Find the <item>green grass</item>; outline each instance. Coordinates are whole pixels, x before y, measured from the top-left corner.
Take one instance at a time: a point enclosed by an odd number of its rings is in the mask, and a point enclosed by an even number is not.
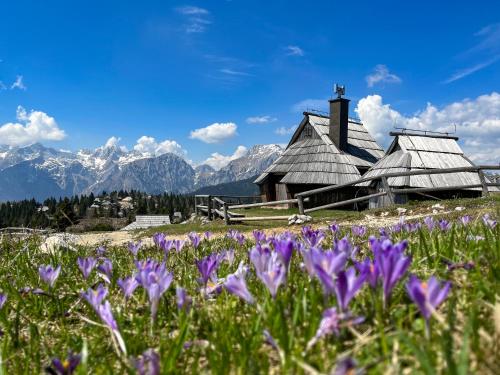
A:
[[[313,212],[309,215],[313,218],[312,224],[323,224],[333,221],[342,222],[359,220],[363,219],[366,215],[379,216],[381,213],[389,211],[391,217],[399,216],[396,210],[397,207],[403,207],[416,214],[430,214],[429,207],[437,203],[444,205],[447,209],[452,210],[456,207],[461,206],[466,208],[468,213],[475,214],[488,211],[495,212],[500,205],[500,195],[495,195],[488,198],[457,199],[438,201],[415,201],[405,205],[397,205],[390,207],[360,211],[346,210],[321,210]],[[144,236],[152,236],[154,233],[161,232],[171,235],[177,235],[186,234],[190,232],[196,232],[201,233],[206,231],[210,231],[214,233],[222,233],[226,232],[227,228],[224,224],[223,220],[219,219],[212,222],[205,224],[200,220],[184,224],[174,224],[143,230],[136,230],[137,239]],[[298,214],[298,208],[280,209],[275,209],[266,207],[248,209],[234,210],[234,212],[241,213],[248,217],[283,216],[290,216],[294,214]],[[254,229],[265,229],[282,228],[287,225],[287,220],[268,220],[270,221],[248,222],[244,222],[231,225],[233,229],[245,232],[250,232]],[[449,214],[454,219],[463,215],[463,211],[455,211]]]
[[[188,245],[181,253],[172,252],[167,260],[167,268],[174,273],[174,283],[162,298],[156,323],[150,321],[147,294],[139,287],[131,300],[125,301],[116,283],[118,278],[131,275],[134,271],[133,256],[123,247],[108,248],[107,256],[113,263],[114,274],[108,297],[127,349],[127,356],[115,348],[108,329],[101,326],[98,318],[86,302],[80,299],[79,292],[102,282],[95,271],[85,281],[76,265],[77,256],[95,256],[95,249],[82,247],[78,252],[63,250],[51,255],[40,252],[40,241],[36,238],[25,241],[5,240],[0,245],[0,290],[8,295],[7,303],[0,311],[0,374],[42,373],[53,357],[64,357],[69,350],[84,353],[84,360],[77,369],[78,374],[134,373],[133,359],[150,347],[160,353],[162,373],[266,374],[271,373],[330,373],[341,356],[350,355],[369,373],[488,374],[498,370],[498,334],[500,327],[495,326],[494,315],[500,313],[499,291],[500,271],[500,224],[491,230],[478,219],[466,228],[456,223],[449,232],[421,230],[411,233],[397,233],[392,236],[395,241],[408,239],[412,263],[409,271],[424,279],[432,275],[453,282],[452,292],[431,321],[431,336],[425,337],[424,322],[405,290],[406,278],[396,286],[387,309],[381,310],[381,291],[364,287],[350,305],[353,314],[365,316],[365,321],[358,326],[341,329],[339,336],[330,336],[322,339],[308,351],[305,347],[317,330],[324,310],[337,304],[334,296],[325,297],[318,279],[312,279],[300,268],[301,257],[294,253],[286,286],[280,288],[276,300],[272,299],[252,268],[246,278],[258,305],[250,305],[224,291],[214,299],[205,299],[198,291],[196,260],[211,253],[233,248],[237,251],[233,265],[224,263],[217,272],[221,278],[235,271],[240,260],[249,265],[247,251],[254,244],[249,240],[242,245],[223,237],[203,242],[197,251]],[[62,265],[62,274],[50,291],[39,279],[38,267],[45,264]],[[177,311],[174,287],[178,285],[185,287],[195,301],[189,314]],[[463,201],[470,213],[476,209],[498,215],[498,199],[493,198],[481,202]],[[475,267],[469,271],[461,269],[449,272],[443,260],[454,262],[474,262]],[[141,250],[139,258],[163,259],[163,253],[152,246]],[[366,238],[353,238],[359,249],[357,260],[370,255]],[[18,292],[25,286],[45,289],[46,295]],[[227,231],[227,226],[212,224],[191,229]],[[271,334],[279,348],[274,348],[264,341],[263,330]],[[246,229],[259,227],[253,224],[231,228]],[[467,240],[471,236],[483,236],[484,240]],[[349,233],[349,227],[342,227],[342,235]],[[324,247],[332,245],[330,234]],[[374,227],[370,233],[379,233]]]

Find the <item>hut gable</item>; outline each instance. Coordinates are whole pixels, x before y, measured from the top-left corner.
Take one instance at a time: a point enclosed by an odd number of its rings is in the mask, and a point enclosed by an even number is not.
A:
[[[361,123],[352,121],[348,123],[348,147],[346,151],[340,151],[329,136],[329,117],[314,113],[304,112],[304,118],[293,136],[285,151],[254,183],[262,184],[269,174],[281,175],[280,183],[289,184],[306,184],[327,185],[340,184],[355,181],[361,177],[360,168],[366,170],[384,155],[382,148],[378,145]]]
[[[424,135],[401,132],[394,132],[390,134],[395,137],[385,156],[379,160],[363,177],[372,177],[388,173],[409,171],[413,170],[438,169],[473,166],[474,165],[464,154],[457,142],[458,138],[454,137],[437,135]],[[440,187],[479,184],[480,180],[477,173],[461,172],[462,173],[412,176],[388,178],[389,185],[396,187]]]

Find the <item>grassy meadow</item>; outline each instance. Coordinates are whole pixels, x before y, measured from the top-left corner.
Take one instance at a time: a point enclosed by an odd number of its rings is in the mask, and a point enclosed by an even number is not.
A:
[[[354,373],[493,374],[499,369],[500,309],[500,227],[495,221],[498,217],[498,199],[487,206],[488,218],[483,211],[471,215],[473,202],[465,211],[432,219],[408,221],[384,228],[335,225],[318,230],[307,228],[297,234],[287,234],[283,228],[271,235],[239,233],[250,226],[237,226],[226,236],[211,236],[204,231],[228,231],[225,226],[184,227],[198,234],[177,236],[186,243],[168,241],[160,235],[155,236],[156,246],[136,246],[80,248],[78,252],[62,249],[53,253],[41,253],[39,237],[22,240],[4,239],[0,246],[0,314],[0,374],[64,373],[87,374],[146,374],[189,373],[242,374],[341,374]],[[432,276],[440,282],[431,291]],[[59,272],[43,267],[48,265],[61,268]]]

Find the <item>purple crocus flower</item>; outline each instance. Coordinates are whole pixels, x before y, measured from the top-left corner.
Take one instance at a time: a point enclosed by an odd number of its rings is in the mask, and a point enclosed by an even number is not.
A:
[[[201,241],[201,237],[196,233],[194,232],[192,232],[188,234],[188,237],[192,245],[195,250],[197,249]]]
[[[307,249],[302,243],[298,243],[298,251],[301,255],[303,261],[301,267],[305,268],[305,269],[311,278],[317,275],[316,274],[316,273],[313,261],[313,252],[319,252],[320,250],[314,247]]]
[[[201,276],[200,280],[203,285],[206,285],[212,273],[218,268],[219,264],[219,256],[214,253],[200,260],[196,261],[196,264]]]
[[[365,319],[362,317],[354,317],[349,313],[338,313],[336,307],[331,307],[333,308],[329,308],[323,312],[322,319],[319,327],[314,337],[309,341],[307,345],[307,349],[309,349],[314,345],[323,337],[328,336],[333,334],[337,336],[339,335],[341,327],[347,325],[352,326],[360,323]]]
[[[460,218],[461,225],[465,226],[469,225],[472,220],[472,217],[470,215],[466,215]]]
[[[103,256],[105,254],[107,250],[105,246],[102,245],[100,246],[96,249],[96,254],[99,256]]]
[[[62,361],[58,358],[54,358],[52,361],[52,370],[55,370],[56,373],[60,375],[69,375],[73,374],[77,367],[80,363],[81,359],[81,355],[69,352],[67,358]]]
[[[355,360],[350,357],[344,357],[338,361],[335,367],[335,369],[332,375],[351,375],[362,374],[365,372],[360,370],[356,371],[357,363]]]
[[[393,245],[387,242],[388,240],[382,242],[381,247],[375,252],[375,259],[382,279],[384,302],[384,306],[386,306],[392,291],[397,282],[404,276],[411,262],[411,257],[404,255],[404,250],[407,246],[407,242],[405,241],[400,242]]]
[[[269,344],[270,346],[279,352],[280,350],[279,346],[276,341],[272,336],[268,330],[264,330],[263,333],[265,343]]]
[[[491,218],[489,214],[484,214],[486,215],[483,215],[482,219],[484,223],[484,224],[492,229],[496,227],[497,223],[497,221],[492,219]]]
[[[236,240],[237,235],[239,232],[237,230],[233,229],[229,229],[226,235],[226,237],[232,239]]]
[[[311,253],[315,271],[318,278],[322,283],[325,294],[332,294],[335,290],[334,280],[337,274],[344,266],[347,260],[347,254],[344,252],[338,252],[332,250],[328,250],[323,252],[317,251]]]
[[[340,224],[339,226],[336,222],[332,222],[328,227],[334,236],[340,231]]]
[[[385,239],[389,239],[390,236],[389,233],[388,233],[386,228],[382,227],[380,228],[379,229],[379,233],[380,237]]]
[[[7,299],[7,295],[3,293],[0,293],[0,310],[2,309]]]
[[[51,288],[54,286],[55,282],[59,276],[61,270],[61,266],[60,265],[55,268],[54,268],[50,265],[46,265],[44,266],[40,266],[39,269],[39,275],[42,280]]]
[[[404,223],[402,226],[403,230],[409,233],[414,232],[420,229],[421,228],[421,224],[418,222],[407,222],[409,223]]]
[[[259,230],[253,230],[253,235],[256,242],[258,244],[265,242],[266,242],[266,236],[264,232]]]
[[[141,356],[136,359],[134,365],[139,375],[160,375],[160,358],[158,354],[152,349],[148,349]]]
[[[210,239],[213,235],[213,233],[209,231],[207,231],[204,233],[204,237],[208,242]]]
[[[229,249],[221,252],[219,256],[219,262],[221,262],[226,261],[230,266],[232,265],[234,261],[235,251],[234,249]]]
[[[442,232],[443,231],[449,231],[447,230],[451,229],[451,223],[444,219],[440,219],[438,224]]]
[[[325,336],[334,334],[339,336],[340,328],[340,317],[335,306],[324,311],[320,325],[314,337],[308,342],[307,347],[309,348],[313,346],[319,339]]]
[[[113,330],[117,332],[117,325],[115,320],[114,320],[109,302],[104,300],[108,293],[108,289],[99,284],[96,290],[89,288],[87,292],[81,293],[82,297],[87,300],[87,301],[106,325]]]
[[[351,227],[351,233],[355,236],[359,237],[363,237],[366,233],[367,232],[367,228],[364,226],[360,225],[360,226],[355,225]]]
[[[153,236],[153,240],[156,246],[163,250],[165,254],[166,257],[173,245],[173,241],[166,238],[165,234],[161,233],[157,233]]]
[[[129,251],[133,254],[134,258],[135,256],[136,258],[139,251],[142,246],[142,241],[138,241],[137,243],[131,242],[128,243],[128,247]]]
[[[379,273],[379,268],[375,261],[372,262],[371,259],[367,258],[362,262],[354,264],[358,270],[361,274],[365,274],[367,275],[367,279],[366,279],[370,286],[374,289],[376,288],[378,283],[380,272]]]
[[[116,321],[113,316],[111,306],[109,302],[110,301],[104,301],[104,303],[99,305],[97,311],[96,311],[99,316],[103,322],[105,324],[113,331],[118,331],[118,327]]]
[[[249,256],[256,270],[257,277],[265,284],[273,298],[275,299],[279,286],[283,284],[286,279],[286,269],[282,261],[276,252],[270,253],[265,251],[263,252],[259,251],[258,247],[254,247],[250,252]]]
[[[323,241],[325,237],[325,233],[322,231],[318,229],[319,230],[314,230],[309,226],[304,226],[302,229],[302,235],[307,245],[311,247],[317,247]]]
[[[236,272],[227,276],[225,281],[223,285],[226,290],[230,293],[239,297],[247,302],[247,303],[252,304],[254,303],[254,298],[248,289],[245,278],[247,271],[247,267],[241,262]]]
[[[111,280],[113,272],[113,265],[110,259],[104,259],[101,264],[97,267],[97,269],[99,273],[106,283],[111,283]]]
[[[86,292],[82,292],[81,295],[93,308],[97,313],[98,309],[98,308],[106,297],[108,293],[108,289],[101,284],[99,284],[96,289],[89,288]]]
[[[139,269],[136,279],[143,288],[147,291],[151,307],[151,316],[155,321],[159,303],[161,297],[170,286],[173,279],[173,274],[168,272],[164,262],[160,264],[153,261],[151,261],[144,267]]]
[[[77,264],[79,268],[83,275],[84,279],[88,279],[89,276],[92,271],[96,265],[97,264],[97,260],[96,259],[92,257],[84,258],[79,257],[77,260]]]
[[[432,231],[436,225],[436,223],[433,217],[429,216],[424,218],[424,223],[427,227],[429,231]]]
[[[283,237],[285,238],[273,239],[273,245],[275,250],[279,255],[286,269],[288,269],[293,252],[294,248],[294,240],[290,237]]]
[[[181,310],[189,311],[190,307],[192,303],[192,299],[187,293],[185,289],[181,287],[177,287],[176,289],[176,293],[177,305],[178,309]]]
[[[337,298],[337,302],[341,311],[347,311],[348,304],[361,288],[367,278],[368,274],[366,273],[361,273],[358,275],[356,275],[355,267],[351,267],[344,271],[340,271],[337,276],[336,282],[336,286],[335,290]]]
[[[175,251],[179,253],[182,250],[185,244],[185,241],[183,240],[174,240],[173,243],[173,247],[177,250]]]
[[[338,252],[344,252],[349,257],[353,256],[353,251],[354,249],[351,242],[350,242],[349,238],[345,237],[339,240],[335,239],[334,244],[334,250]]]
[[[407,292],[409,296],[417,306],[425,320],[426,324],[426,336],[430,337],[430,330],[429,321],[432,314],[441,303],[446,299],[451,287],[451,282],[445,282],[441,283],[432,275],[427,282],[419,280],[415,275],[411,275],[407,285]]]
[[[121,335],[118,329],[118,326],[113,316],[112,310],[109,301],[104,301],[104,299],[108,293],[108,289],[99,284],[96,290],[90,289],[86,292],[81,293],[82,297],[86,299],[91,306],[104,324],[110,329],[117,340],[120,347],[123,353],[126,354],[126,349],[125,344]]]
[[[124,279],[118,279],[117,283],[118,285],[121,289],[124,295],[127,299],[131,297],[135,290],[139,285],[139,284],[136,279],[136,278],[135,274],[134,276],[128,277]]]
[[[161,247],[161,243],[165,240],[165,234],[163,233],[158,232],[153,235],[153,242],[154,242],[156,246]]]
[[[433,312],[446,298],[450,290],[451,286],[451,282],[440,283],[433,275],[426,282],[419,279],[414,275],[411,275],[407,285],[407,291],[409,296],[417,306],[427,322],[428,322]]]

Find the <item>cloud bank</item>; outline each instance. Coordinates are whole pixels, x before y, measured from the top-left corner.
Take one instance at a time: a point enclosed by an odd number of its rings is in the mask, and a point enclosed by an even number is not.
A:
[[[374,137],[386,147],[391,140],[388,134],[395,126],[423,130],[430,130],[444,132],[454,132],[456,125],[456,133],[460,138],[460,142],[466,155],[476,162],[499,163],[500,159],[500,103],[500,93],[495,92],[479,96],[474,99],[465,99],[452,103],[440,108],[430,103],[422,110],[411,116],[406,116],[395,110],[388,104],[384,104],[381,95],[370,95],[360,100],[355,111]]]
[[[28,113],[22,106],[18,106],[16,113],[16,118],[18,122],[10,123],[6,123],[0,126],[0,144],[12,146],[24,146],[43,141],[58,141],[63,140],[66,136],[64,130],[60,129],[55,119],[43,112],[32,110]]]

